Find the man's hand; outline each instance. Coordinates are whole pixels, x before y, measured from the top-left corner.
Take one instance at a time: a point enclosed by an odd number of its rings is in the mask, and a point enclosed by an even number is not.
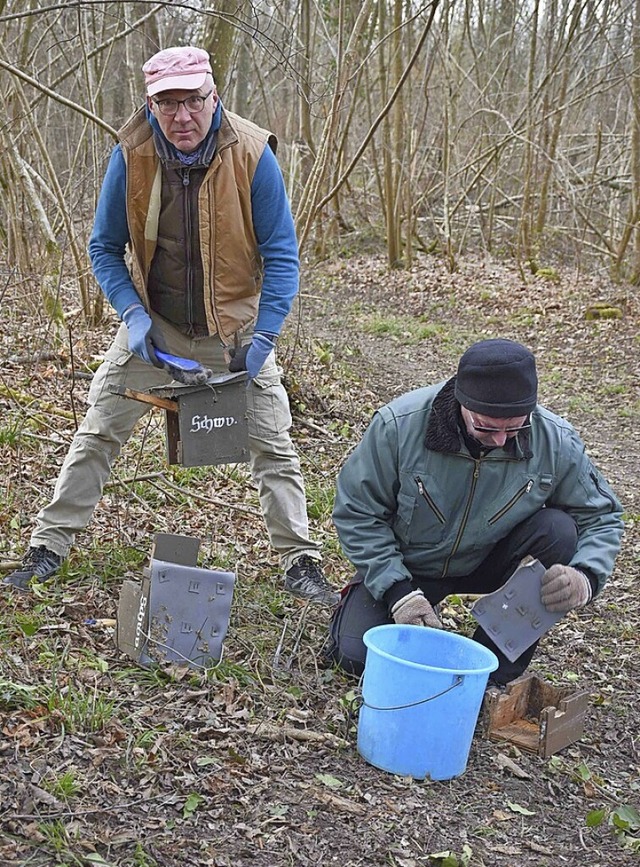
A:
[[[146,362],[162,369],[163,365],[155,355],[154,346],[160,349],[165,349],[165,341],[154,326],[151,318],[142,304],[134,304],[125,310],[122,316],[128,331],[128,342],[129,350]]]
[[[590,601],[592,594],[592,588],[589,579],[580,571],[570,566],[554,564],[543,575],[541,581],[541,600],[544,606],[548,611],[565,613],[573,609],[582,607]]]
[[[230,372],[238,372],[246,370],[248,382],[255,378],[264,364],[268,356],[275,348],[275,341],[272,336],[259,332],[254,332],[251,343],[236,349],[230,347],[229,352],[231,359],[228,368]]]
[[[416,590],[403,597],[392,606],[391,613],[396,624],[427,626],[434,628],[442,628],[442,625],[433,608],[424,595],[423,590]]]

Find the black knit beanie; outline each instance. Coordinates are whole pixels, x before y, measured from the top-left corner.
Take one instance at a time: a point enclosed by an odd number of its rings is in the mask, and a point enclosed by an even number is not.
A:
[[[493,418],[508,418],[527,415],[535,408],[537,401],[537,378],[534,355],[519,343],[505,339],[489,339],[473,344],[460,358],[455,385],[455,397],[464,407],[473,412]]]

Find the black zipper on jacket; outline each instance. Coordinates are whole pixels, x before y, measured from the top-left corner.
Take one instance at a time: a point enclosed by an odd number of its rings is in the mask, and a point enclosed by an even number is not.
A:
[[[612,513],[616,508],[616,504],[610,493],[603,489],[600,484],[598,477],[595,473],[591,472],[590,474],[594,485],[601,495],[610,502]]]
[[[445,562],[441,578],[445,578],[448,572],[448,568],[451,560],[454,556],[459,546],[464,532],[474,496],[480,469],[481,459],[468,458],[474,461],[474,470],[472,478],[472,483],[469,495],[465,507],[462,520],[455,540],[452,548]]]
[[[490,525],[496,522],[518,502],[521,497],[529,493],[533,486],[534,481],[530,478],[525,485],[512,497],[510,501],[506,504],[494,515],[490,518],[488,522]]]
[[[447,521],[433,500],[428,493],[420,477],[416,476],[415,479],[419,492],[435,515],[438,521],[443,524]]]

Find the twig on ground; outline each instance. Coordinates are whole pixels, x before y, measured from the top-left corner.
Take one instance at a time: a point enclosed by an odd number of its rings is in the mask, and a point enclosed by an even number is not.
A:
[[[261,511],[252,507],[237,504],[215,497],[209,497],[199,494],[174,483],[169,480],[163,472],[155,472],[142,475],[129,477],[125,479],[111,481],[105,486],[105,490],[118,486],[127,486],[142,481],[160,480],[168,487],[178,492],[184,496],[236,511],[243,512],[259,517],[262,515]],[[154,483],[154,487],[169,496],[166,491],[163,491],[160,485]]]
[[[302,742],[308,742],[327,745],[337,748],[342,748],[350,746],[349,742],[328,732],[318,732],[308,729],[301,729],[290,726],[280,726],[265,722],[247,725],[247,731],[251,734],[271,740],[283,741],[288,738]]]

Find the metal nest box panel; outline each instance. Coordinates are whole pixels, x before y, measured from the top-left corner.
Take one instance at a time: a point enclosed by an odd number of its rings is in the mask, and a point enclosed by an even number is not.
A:
[[[249,461],[249,451],[246,395],[246,373],[241,373],[212,377],[205,385],[187,386],[174,383],[169,386],[154,388],[150,393],[172,401],[178,406],[176,411],[166,410],[166,433],[167,457],[169,464],[177,464],[187,467],[203,466]]]
[[[536,641],[562,617],[561,613],[547,611],[541,602],[540,595],[541,580],[545,570],[544,566],[536,559],[531,558],[522,562],[504,585],[497,590],[482,597],[474,603],[471,613],[489,636],[510,661],[514,662],[522,653]]]
[[[231,573],[186,566],[153,559],[151,563],[151,591],[149,607],[149,633],[148,652],[150,657],[158,661],[204,665],[212,661],[219,661],[222,656],[223,641],[228,628],[235,580],[235,575]]]
[[[205,667],[222,659],[224,640],[228,629],[236,577],[235,573],[196,567],[199,544],[197,539],[169,534],[159,534],[154,537],[154,544],[149,567],[143,569],[142,581],[126,580],[121,590],[118,608],[116,640],[119,649],[145,667],[155,663],[168,663],[198,667]]]

